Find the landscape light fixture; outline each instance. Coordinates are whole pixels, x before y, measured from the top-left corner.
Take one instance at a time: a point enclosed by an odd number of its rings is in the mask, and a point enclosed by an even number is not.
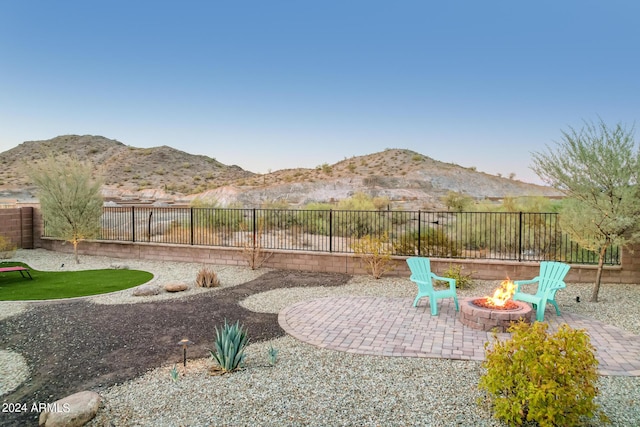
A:
[[[176,345],[181,345],[183,349],[183,364],[186,369],[187,353],[187,346],[193,344],[193,342],[192,342],[186,338],[184,338]]]

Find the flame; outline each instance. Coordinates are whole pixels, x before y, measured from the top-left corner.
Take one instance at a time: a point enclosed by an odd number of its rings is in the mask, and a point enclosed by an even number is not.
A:
[[[510,300],[514,294],[516,289],[515,284],[509,279],[502,281],[500,287],[496,289],[492,297],[486,297],[486,301],[491,305],[496,306],[504,306],[508,300]]]

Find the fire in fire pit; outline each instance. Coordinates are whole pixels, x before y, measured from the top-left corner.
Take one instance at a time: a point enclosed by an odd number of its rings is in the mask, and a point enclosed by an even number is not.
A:
[[[480,298],[473,300],[474,304],[484,308],[500,310],[514,310],[519,308],[519,305],[512,300],[516,288],[514,283],[509,279],[503,281],[499,287],[495,290],[493,296]]]
[[[460,308],[460,319],[463,324],[472,328],[487,331],[496,330],[499,332],[506,332],[511,323],[515,322],[521,319],[529,323],[531,320],[532,309],[528,304],[518,301],[511,300],[516,290],[513,282],[508,279],[501,283],[500,287],[495,291],[493,296],[487,297],[466,299],[462,300]]]

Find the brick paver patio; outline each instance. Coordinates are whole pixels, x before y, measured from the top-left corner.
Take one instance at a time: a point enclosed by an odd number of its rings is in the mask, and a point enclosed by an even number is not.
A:
[[[462,324],[451,300],[439,300],[440,311],[438,316],[431,316],[427,302],[421,302],[417,308],[412,307],[413,300],[408,298],[350,297],[329,297],[298,303],[287,307],[279,313],[279,323],[287,333],[300,340],[319,347],[358,354],[405,357],[423,357],[468,360],[484,360],[484,343],[492,339],[492,334],[467,327]],[[640,376],[640,336],[631,334],[620,329],[589,318],[566,312],[557,317],[554,310],[547,310],[545,320],[554,332],[560,324],[566,323],[573,328],[585,329],[590,336],[600,363],[599,369],[600,375],[625,376]],[[506,337],[510,334],[498,334],[499,337]]]

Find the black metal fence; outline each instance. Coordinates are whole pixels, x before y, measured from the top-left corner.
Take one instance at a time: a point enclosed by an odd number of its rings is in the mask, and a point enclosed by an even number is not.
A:
[[[454,258],[484,258],[488,259],[528,261],[559,260],[571,263],[594,264],[599,260],[597,254],[581,248],[560,230],[557,213],[381,211],[317,210],[142,207],[141,207],[104,207],[100,240],[170,243],[209,246],[240,247],[259,245],[265,249],[278,249],[344,253],[353,252],[352,245],[363,237],[370,236],[384,240],[394,255],[415,255]],[[607,251],[605,263],[611,265],[620,264],[619,248],[615,247]]]

